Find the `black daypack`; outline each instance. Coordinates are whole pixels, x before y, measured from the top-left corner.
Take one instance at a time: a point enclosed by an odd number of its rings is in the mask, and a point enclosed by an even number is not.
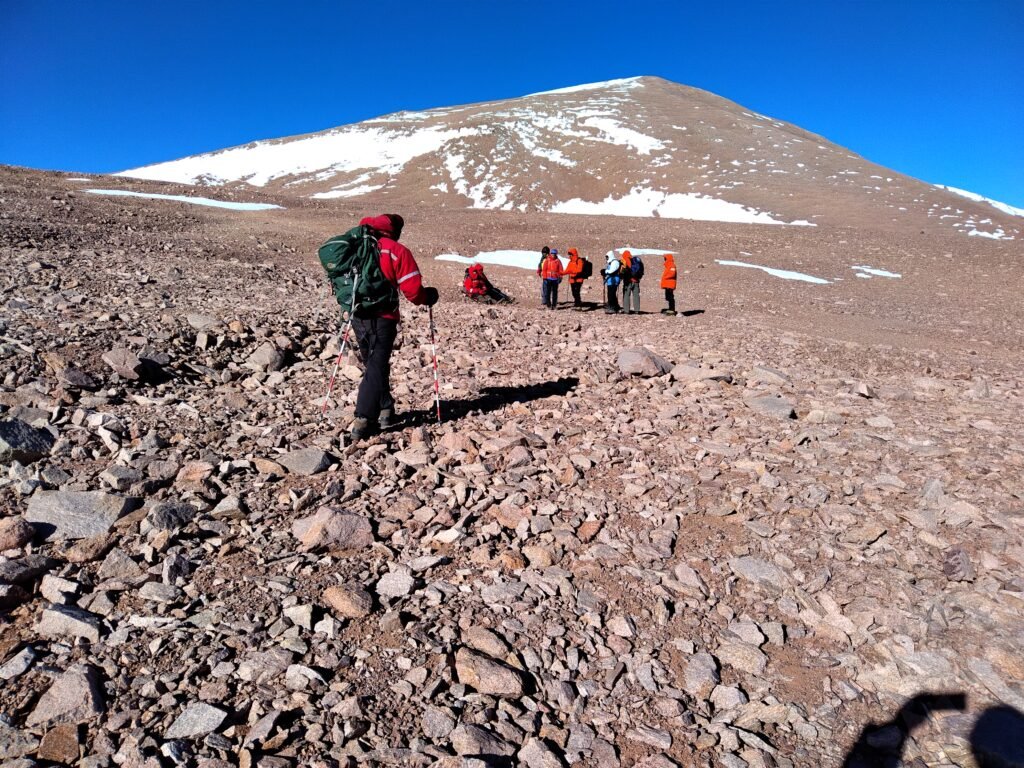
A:
[[[369,226],[361,225],[328,240],[319,248],[318,256],[331,284],[334,295],[342,309],[360,316],[365,316],[394,311],[398,306],[399,299],[397,289],[384,275],[380,267],[380,257],[379,234]]]
[[[582,258],[582,262],[583,262],[581,270],[578,276],[581,279],[589,279],[593,274],[593,264],[588,258]]]
[[[644,266],[643,262],[639,256],[633,255],[631,258],[631,263],[630,267],[632,279],[638,281],[642,279],[644,275]]]

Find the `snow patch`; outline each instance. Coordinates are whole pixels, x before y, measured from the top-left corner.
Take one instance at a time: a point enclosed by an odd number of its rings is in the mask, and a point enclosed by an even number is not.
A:
[[[487,264],[505,266],[535,271],[541,259],[541,251],[509,250],[500,250],[479,253],[474,257],[468,257],[457,254],[443,254],[436,256],[435,260],[459,263],[468,265],[474,263]],[[568,264],[568,259],[559,257],[564,267]]]
[[[98,195],[121,196],[166,200],[182,202],[211,207],[244,211],[256,211],[276,209],[280,209],[283,207],[272,204],[250,203],[223,201],[202,197],[194,197],[179,195],[171,195],[155,193],[143,193],[124,190],[94,189],[88,189],[84,192]]]
[[[694,193],[668,193],[635,186],[626,196],[618,198],[610,196],[603,201],[591,202],[576,198],[556,204],[549,208],[549,212],[590,215],[606,215],[636,217],[653,217],[737,223],[782,224],[787,223],[773,218],[773,214],[763,212],[735,203]],[[792,224],[806,226],[815,226],[809,222],[801,221]]]
[[[824,285],[830,284],[828,280],[803,273],[787,270],[772,268],[754,264],[739,261],[723,260],[716,259],[716,263],[725,266],[731,266],[758,269],[772,276],[784,279]]]
[[[283,142],[261,142],[125,171],[114,175],[191,184],[196,183],[220,184],[235,181],[243,181],[255,186],[263,186],[272,180],[287,176],[323,172],[326,178],[343,173],[372,169],[391,176],[398,174],[407,163],[423,155],[438,151],[450,141],[480,134],[481,128],[448,129],[433,127],[408,130],[347,126],[318,136]]]
[[[873,276],[889,278],[901,278],[901,274],[895,273],[889,271],[868,266],[852,266],[851,268],[857,273],[857,277],[869,277]]]
[[[937,184],[936,187],[958,195],[976,202],[981,202],[986,203],[999,210],[1010,215],[1024,217],[1024,208],[1015,207],[983,196],[979,194],[965,190],[949,186]]]
[[[589,127],[596,128],[601,134],[597,139],[621,146],[629,146],[635,149],[639,154],[648,155],[654,150],[664,149],[665,145],[659,140],[624,126],[618,121],[610,118],[603,118],[591,117],[585,119],[582,124]]]
[[[643,86],[639,81],[639,77],[631,77],[573,86],[529,94],[526,98],[534,96],[566,94],[592,90],[605,89],[623,91]]]
[[[967,232],[968,236],[975,236],[997,240],[1012,240],[1015,238],[1006,234],[1004,230],[1000,228],[993,232],[989,232],[973,229]]]

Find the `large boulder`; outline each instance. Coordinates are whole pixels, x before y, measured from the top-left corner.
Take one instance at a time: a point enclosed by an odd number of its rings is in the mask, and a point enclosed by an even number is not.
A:
[[[745,398],[744,402],[747,407],[758,413],[775,419],[786,420],[796,419],[795,404],[789,399],[773,395],[765,395]]]
[[[165,739],[180,739],[199,738],[215,731],[223,722],[227,716],[227,712],[204,702],[191,702],[182,712],[171,725],[165,735]]]
[[[129,380],[138,380],[142,367],[142,363],[135,353],[126,348],[115,348],[102,355],[103,361],[116,373],[123,378]]]
[[[18,461],[24,463],[28,463],[48,455],[55,442],[55,438],[48,430],[34,427],[19,419],[12,419],[0,422],[0,462]]]
[[[26,521],[34,524],[37,530],[47,540],[67,540],[88,538],[107,533],[117,521],[134,507],[134,500],[127,497],[96,491],[39,491],[30,498],[25,516]]]
[[[245,366],[255,371],[259,372],[263,371],[268,372],[276,371],[282,368],[284,363],[285,357],[283,352],[270,341],[262,343],[245,361]]]
[[[61,723],[70,723],[75,724],[87,721],[104,712],[104,701],[98,672],[95,667],[87,665],[78,665],[69,669],[58,677],[40,699],[26,721],[27,727],[46,726]]]
[[[503,663],[465,647],[458,650],[455,661],[457,675],[460,683],[470,686],[480,693],[501,697],[520,698],[526,691],[526,682],[523,673]]]
[[[670,372],[673,366],[670,362],[645,347],[639,347],[620,350],[616,361],[622,375],[637,376],[645,378],[661,376]]]
[[[0,552],[20,548],[31,541],[35,534],[35,529],[21,517],[0,518]]]
[[[305,476],[309,476],[321,473],[327,470],[332,462],[331,456],[317,448],[309,447],[290,452],[279,458],[279,463],[285,467],[290,473]]]
[[[361,515],[352,514],[330,507],[321,507],[314,515],[295,521],[292,527],[292,534],[299,540],[300,548],[305,551],[355,551],[367,548],[374,542],[373,530],[369,519]]]

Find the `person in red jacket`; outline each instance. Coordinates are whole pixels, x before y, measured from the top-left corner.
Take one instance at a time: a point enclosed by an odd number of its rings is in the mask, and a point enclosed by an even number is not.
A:
[[[569,261],[565,269],[565,274],[568,278],[573,299],[573,308],[578,310],[583,308],[581,293],[584,280],[582,276],[584,268],[584,260],[580,257],[576,248],[570,247],[567,252],[569,256]]]
[[[676,316],[674,292],[677,286],[677,269],[674,262],[674,257],[672,253],[666,253],[664,256],[664,266],[660,286],[664,291],[667,304],[667,308],[662,310],[662,314]]]
[[[557,309],[558,287],[563,275],[563,269],[557,254],[557,249],[552,249],[541,264],[542,290],[543,303],[549,309],[553,310]]]
[[[352,440],[364,439],[379,429],[386,429],[393,425],[395,418],[395,405],[390,386],[390,359],[396,339],[400,315],[397,303],[393,307],[367,315],[356,312],[352,319],[352,325],[365,367],[365,371],[358,390],[354,421],[350,433]],[[380,268],[384,275],[412,304],[432,306],[438,301],[438,290],[423,285],[420,271],[411,251],[399,242],[404,224],[403,218],[396,213],[361,219],[360,225],[368,225],[377,232],[380,249]]]
[[[483,266],[478,263],[473,263],[466,271],[463,286],[463,291],[471,300],[489,303],[512,303],[513,299],[505,293],[494,287],[484,273]]]

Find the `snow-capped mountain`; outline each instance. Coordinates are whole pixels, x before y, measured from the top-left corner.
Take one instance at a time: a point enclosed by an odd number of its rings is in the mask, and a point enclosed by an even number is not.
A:
[[[822,223],[881,226],[935,226],[1009,239],[1021,237],[1021,219],[1009,212],[888,170],[799,127],[755,113],[710,93],[649,76],[565,88],[502,101],[394,114],[314,134],[259,142],[126,171],[123,176],[206,186],[242,184],[265,188],[275,194],[324,200],[359,197],[381,202],[490,209],[807,225]]]

